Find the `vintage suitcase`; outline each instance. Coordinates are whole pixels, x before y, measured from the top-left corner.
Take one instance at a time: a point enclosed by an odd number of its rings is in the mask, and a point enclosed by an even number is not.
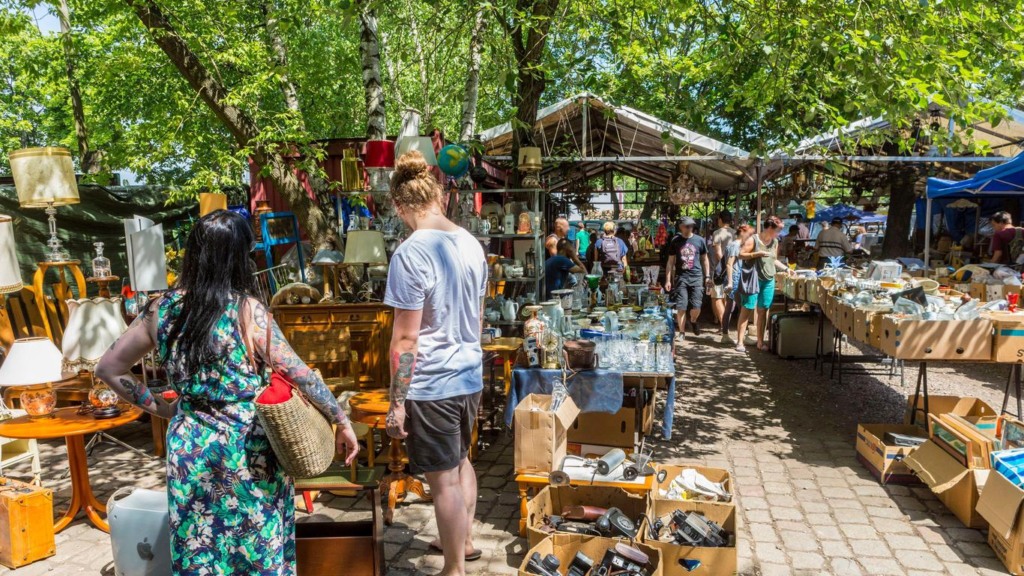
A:
[[[788,312],[771,315],[769,325],[769,344],[773,352],[783,359],[806,359],[815,357],[818,341],[818,331],[819,323],[818,314],[814,312]],[[826,320],[824,326],[823,343],[826,348],[831,347],[832,327],[831,323]]]
[[[55,555],[54,521],[53,514],[53,495],[52,490],[10,479],[0,478],[0,563],[13,569]]]

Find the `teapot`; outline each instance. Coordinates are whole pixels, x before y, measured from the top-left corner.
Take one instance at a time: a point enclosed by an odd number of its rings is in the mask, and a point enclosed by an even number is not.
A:
[[[488,322],[497,322],[501,318],[501,314],[498,310],[490,309],[485,312],[485,317]]]
[[[512,322],[516,320],[519,309],[519,304],[511,300],[505,300],[501,306],[501,314],[503,319],[508,322]]]

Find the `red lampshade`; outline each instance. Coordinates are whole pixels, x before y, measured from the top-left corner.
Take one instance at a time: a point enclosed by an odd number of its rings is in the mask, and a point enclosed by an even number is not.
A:
[[[392,168],[395,164],[395,142],[387,140],[370,140],[365,143],[364,166],[367,168]]]

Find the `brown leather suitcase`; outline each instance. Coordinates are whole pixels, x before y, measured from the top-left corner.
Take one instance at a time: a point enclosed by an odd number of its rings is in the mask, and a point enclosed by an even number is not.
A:
[[[55,546],[53,512],[53,494],[51,490],[11,479],[0,478],[0,563],[13,569],[55,555]]]

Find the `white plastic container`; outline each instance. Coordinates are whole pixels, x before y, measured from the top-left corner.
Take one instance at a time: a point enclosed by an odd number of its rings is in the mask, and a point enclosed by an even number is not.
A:
[[[135,488],[121,488],[110,497],[107,507],[114,566],[116,576],[170,576],[172,572],[170,551],[168,502],[166,491]]]

